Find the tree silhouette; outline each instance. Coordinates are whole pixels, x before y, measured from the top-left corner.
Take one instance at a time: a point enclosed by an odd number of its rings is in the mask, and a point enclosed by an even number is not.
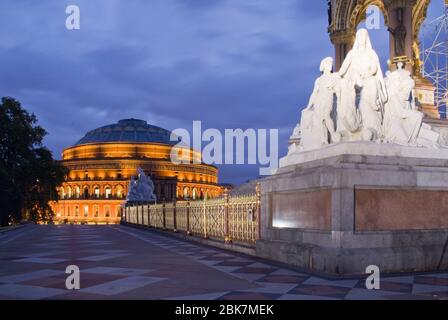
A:
[[[0,225],[6,225],[11,221],[19,221],[23,219],[49,221],[53,214],[48,202],[58,199],[57,186],[61,184],[67,171],[59,162],[53,159],[52,154],[42,143],[44,137],[47,133],[41,126],[37,125],[37,119],[34,114],[30,114],[21,106],[20,102],[12,98],[3,97],[0,104]]]

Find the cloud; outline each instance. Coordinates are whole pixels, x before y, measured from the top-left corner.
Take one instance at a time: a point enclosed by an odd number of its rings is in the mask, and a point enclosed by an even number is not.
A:
[[[274,1],[242,0],[143,0],[133,1],[117,0],[77,1],[81,11],[81,31],[69,31],[65,29],[65,7],[71,1],[21,1],[3,0],[0,5],[0,37],[3,41],[0,45],[0,95],[14,96],[35,113],[49,133],[46,142],[58,157],[62,149],[74,143],[91,129],[131,117],[144,119],[153,124],[170,129],[181,127],[190,128],[193,120],[202,120],[204,127],[227,128],[277,128],[281,130],[280,140],[281,154],[286,152],[288,135],[299,118],[299,109],[306,104],[322,58],[334,54],[327,33],[326,3],[322,1],[294,0]],[[237,183],[258,175],[257,166],[222,166],[221,181]]]

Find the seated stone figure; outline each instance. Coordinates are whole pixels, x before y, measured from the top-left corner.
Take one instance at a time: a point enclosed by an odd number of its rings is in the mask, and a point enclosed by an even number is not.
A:
[[[439,148],[438,142],[439,134],[431,130],[430,126],[423,123],[423,113],[417,110],[415,106],[415,99],[413,95],[413,91],[415,86],[415,82],[409,72],[403,69],[404,65],[401,62],[397,64],[397,70],[388,73],[385,81],[389,96],[389,99],[385,106],[384,120],[383,123],[384,141],[386,142],[409,146]]]
[[[348,53],[339,71],[339,75],[341,78],[341,101],[338,105],[338,132],[340,132],[344,141],[378,141],[382,135],[382,117],[384,105],[387,101],[387,92],[379,58],[372,46],[369,34],[366,29],[361,29],[357,31],[353,47]]]
[[[299,148],[302,150],[316,149],[324,145],[334,142],[338,140],[335,131],[335,123],[332,114],[339,88],[339,78],[337,74],[332,73],[333,65],[333,59],[329,57],[322,60],[320,67],[322,74],[315,82],[315,86],[307,107],[303,110],[300,125],[300,130],[296,127],[292,138],[299,138],[300,142]],[[291,146],[290,152],[295,151],[298,146]],[[299,135],[301,137],[295,137]]]
[[[129,191],[127,197],[127,202],[156,202],[156,197],[154,194],[154,185],[152,181],[144,172],[141,168],[137,168],[138,176],[136,181],[132,176],[129,186]]]

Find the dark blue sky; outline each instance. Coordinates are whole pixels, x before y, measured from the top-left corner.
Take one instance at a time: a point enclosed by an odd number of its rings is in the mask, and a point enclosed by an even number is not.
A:
[[[129,117],[140,118],[167,129],[184,128],[190,129],[193,120],[201,120],[205,128],[277,128],[280,132],[280,155],[286,152],[288,137],[299,118],[299,110],[306,105],[322,58],[333,55],[333,49],[327,34],[327,9],[325,0],[56,0],[2,0],[0,4],[0,96],[12,96],[20,100],[26,108],[35,113],[49,134],[45,141],[58,159],[63,148],[73,144],[91,129]],[[238,183],[257,176],[258,166],[220,166],[221,182]],[[71,4],[79,5],[81,12],[81,30],[70,31],[65,28],[65,7]],[[373,42],[385,62],[387,49],[387,30],[372,33]],[[431,17],[439,15],[444,0],[434,0],[429,12]]]

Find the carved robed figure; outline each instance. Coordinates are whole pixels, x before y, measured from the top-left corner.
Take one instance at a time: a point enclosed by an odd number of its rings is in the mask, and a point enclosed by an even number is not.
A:
[[[322,60],[320,68],[321,76],[316,80],[313,91],[307,107],[303,110],[300,124],[295,129],[291,138],[292,144],[289,149],[289,154],[297,152],[321,148],[325,145],[339,142],[358,141],[374,141],[378,143],[391,143],[417,147],[439,148],[439,134],[431,129],[429,125],[423,123],[423,114],[415,108],[413,92],[415,85],[410,73],[403,69],[403,64],[398,64],[396,72],[389,72],[386,80],[383,75],[378,55],[373,49],[367,29],[361,29],[357,32],[354,46],[345,59],[339,73],[332,73],[333,59],[328,57]]]
[[[389,95],[389,100],[385,107],[384,124],[384,141],[386,142],[409,146],[438,148],[438,134],[430,129],[432,128],[423,122],[424,114],[416,109],[415,103],[415,99],[413,91],[415,87],[415,82],[411,76],[410,72],[404,69],[403,63],[399,62],[397,65],[397,70],[388,73],[386,80],[386,84]]]
[[[353,48],[348,54],[342,65],[339,74],[342,79],[342,98],[341,105],[338,107],[339,131],[353,133],[362,129],[363,140],[375,140],[381,137],[382,131],[382,121],[384,105],[387,101],[387,93],[379,59],[372,47],[369,35],[367,29],[360,29],[357,33]]]
[[[322,74],[315,82],[314,88],[307,107],[302,113],[301,123],[300,127],[301,131],[304,149],[311,149],[334,142],[337,139],[335,133],[335,122],[332,116],[338,95],[339,97],[339,80],[336,74],[332,74],[333,63],[333,59],[329,57],[322,60],[320,67]]]

